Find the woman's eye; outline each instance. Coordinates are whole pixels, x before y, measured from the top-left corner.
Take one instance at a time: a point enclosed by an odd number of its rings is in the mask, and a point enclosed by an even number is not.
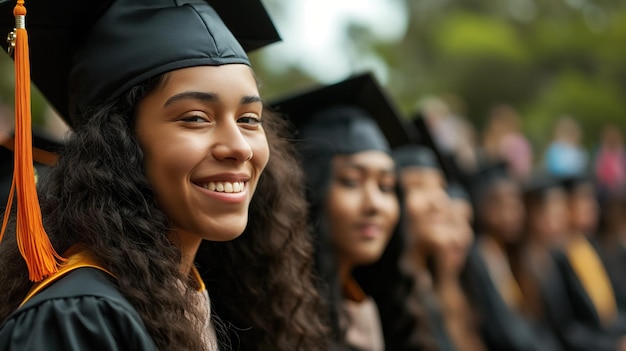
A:
[[[379,188],[382,192],[389,193],[394,193],[396,190],[396,183],[393,181],[388,181],[384,182],[380,182],[379,184]]]
[[[261,119],[255,116],[242,116],[244,117],[240,117],[237,121],[239,123],[250,125],[259,125],[262,123]]]
[[[394,193],[395,191],[395,185],[386,184],[382,184],[378,186],[382,192],[389,193]]]
[[[187,116],[182,118],[181,120],[185,122],[199,123],[203,123],[208,122],[207,118],[202,116],[196,115],[192,115],[194,116]]]
[[[358,186],[359,185],[359,181],[355,179],[347,178],[339,178],[338,180],[341,185],[348,188],[354,188]]]

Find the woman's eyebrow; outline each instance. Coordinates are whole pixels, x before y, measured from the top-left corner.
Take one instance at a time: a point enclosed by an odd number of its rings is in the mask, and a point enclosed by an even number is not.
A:
[[[260,96],[252,95],[248,96],[245,96],[241,99],[240,104],[243,105],[251,104],[255,103],[262,102],[262,100]]]
[[[368,172],[373,170],[380,173],[389,174],[395,174],[395,168],[391,166],[389,167],[380,167],[372,168],[358,163],[352,162],[346,162],[344,163],[339,165],[340,168],[350,168],[358,170],[362,172]]]
[[[188,92],[183,92],[175,95],[171,97],[165,102],[164,107],[166,107],[176,102],[184,100],[199,100],[205,102],[214,102],[219,101],[219,96],[215,93],[204,92],[194,91],[186,91]]]

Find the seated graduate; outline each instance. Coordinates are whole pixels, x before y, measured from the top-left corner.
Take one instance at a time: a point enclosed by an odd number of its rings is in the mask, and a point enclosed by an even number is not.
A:
[[[321,288],[329,300],[330,323],[334,328],[337,348],[366,351],[426,349],[418,333],[423,326],[418,313],[409,306],[409,295],[412,289],[410,278],[401,272],[399,259],[402,249],[402,238],[398,230],[398,221],[400,213],[394,162],[390,155],[391,146],[408,139],[400,117],[371,74],[361,74],[335,84],[295,94],[272,104],[277,111],[286,115],[298,129],[296,142],[302,156],[302,165],[305,172],[312,228],[317,256],[317,272],[325,283]],[[357,269],[362,280],[355,279]]]
[[[467,208],[462,200],[456,201],[454,207],[447,193],[448,188],[446,178],[450,176],[449,171],[445,172],[440,162],[441,157],[422,118],[418,117],[415,121],[420,138],[412,143],[395,149],[393,154],[397,164],[403,207],[403,218],[404,231],[407,236],[407,250],[404,260],[408,271],[412,272],[418,288],[419,297],[427,309],[430,323],[440,350],[483,350],[484,347],[472,318],[472,313],[461,285],[460,275],[465,263],[465,258],[473,237],[469,221]],[[452,193],[459,195],[458,187]]]
[[[601,214],[600,227],[596,236],[592,238],[592,242],[597,250],[605,267],[613,288],[619,312],[622,314],[626,314],[626,276],[624,273],[624,267],[626,267],[626,215],[626,191],[608,193],[603,200]]]
[[[92,0],[80,2],[58,1],[31,1],[24,21],[25,9],[11,1],[0,1],[0,30],[5,36],[17,24],[15,52],[18,103],[16,109],[17,208],[0,246],[0,350],[270,350],[324,350],[327,337],[317,306],[321,303],[310,274],[312,246],[306,228],[306,206],[299,172],[287,172],[298,168],[291,145],[281,137],[285,123],[266,112],[246,52],[278,40],[277,33],[261,2],[250,0],[215,1],[123,0]],[[37,199],[30,153],[27,67],[24,22],[29,27],[33,81],[72,129]]]
[[[479,330],[477,311],[470,303],[467,288],[468,282],[463,281],[464,277],[463,273],[466,267],[467,257],[475,239],[473,228],[473,208],[469,194],[459,182],[448,183],[447,190],[450,201],[449,217],[450,225],[450,239],[443,248],[441,255],[447,259],[446,270],[441,269],[435,282],[442,307],[447,330],[458,350],[487,350]]]
[[[533,322],[536,327],[542,327],[544,337],[551,332],[559,338],[564,348],[570,350],[620,350],[619,339],[579,318],[576,313],[580,308],[568,290],[567,280],[558,264],[560,256],[556,250],[561,250],[566,243],[571,230],[571,203],[567,191],[569,182],[543,173],[536,173],[527,184],[525,199],[527,211],[527,236],[520,257],[521,285],[525,298],[527,318]]]
[[[578,216],[580,211],[577,207],[590,211],[596,210],[595,197],[589,183],[589,179],[584,176],[577,176],[565,180],[564,185],[566,190],[570,212],[568,219],[568,228],[562,247],[553,253],[557,267],[562,277],[567,293],[570,298],[575,319],[584,326],[595,332],[595,335],[605,335],[601,340],[598,336],[585,338],[584,342],[598,341],[598,346],[593,345],[593,349],[626,349],[626,324],[617,307],[617,301],[611,281],[599,255],[583,231],[589,226],[584,224],[595,220],[581,220]],[[585,213],[588,217],[594,214]]]
[[[481,165],[480,170],[474,177],[472,191],[476,206],[477,231],[476,244],[469,254],[465,276],[471,299],[479,313],[480,327],[488,349],[501,350],[559,350],[552,340],[543,340],[523,316],[524,299],[516,273],[519,246],[522,238],[525,212],[523,206],[521,185],[510,176],[505,163],[499,162],[489,162]]]

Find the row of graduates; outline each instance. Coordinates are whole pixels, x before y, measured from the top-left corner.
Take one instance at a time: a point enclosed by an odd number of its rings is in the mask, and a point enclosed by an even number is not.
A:
[[[623,258],[617,242],[593,240],[604,255],[599,255],[588,239],[598,215],[593,181],[586,177],[557,178],[538,173],[527,182],[521,183],[509,174],[503,162],[486,161],[476,174],[465,174],[436,146],[422,117],[409,121],[402,118],[371,74],[362,74],[333,85],[296,93],[272,103],[272,110],[291,122],[291,139],[299,153],[310,211],[309,222],[315,246],[315,275],[321,279],[317,286],[326,303],[335,349],[361,350],[621,350],[625,330],[620,311],[626,295],[612,289],[621,285],[619,264]],[[36,133],[34,144],[45,151],[56,152],[61,146]],[[11,172],[10,162],[3,162],[3,192],[10,190]],[[44,178],[50,168],[36,162],[36,167]],[[2,148],[3,159],[10,160],[12,152]],[[617,268],[607,272],[601,259]]]
[[[326,298],[331,302],[336,342],[355,350],[405,350],[428,349],[453,350],[626,350],[626,327],[622,270],[626,255],[619,235],[624,194],[614,194],[612,206],[604,206],[603,236],[593,236],[600,213],[595,183],[587,174],[559,178],[538,170],[530,179],[520,181],[509,173],[507,165],[499,160],[483,160],[477,173],[467,174],[458,168],[452,156],[443,154],[434,142],[426,122],[419,114],[411,121],[402,118],[371,75],[360,75],[334,85],[295,95],[274,103],[274,108],[292,119],[298,129],[295,142],[301,156],[312,213],[311,220],[316,245],[317,274],[325,280]]]
[[[494,167],[480,173],[468,196],[452,162],[438,153],[422,118],[407,124],[370,74],[358,75],[340,83],[295,94],[263,106],[246,52],[276,40],[272,24],[259,2],[244,0],[227,5],[221,3],[117,0],[89,2],[80,6],[40,3],[31,6],[33,80],[74,130],[62,147],[52,151],[59,158],[50,169],[38,165],[43,222],[55,249],[68,259],[57,272],[36,276],[32,257],[17,249],[19,240],[36,240],[9,228],[0,246],[0,348],[4,350],[162,349],[319,350],[455,350],[618,349],[622,344],[619,313],[610,298],[608,279],[597,281],[600,264],[584,237],[572,235],[558,257],[544,240],[529,241],[523,250],[509,250],[510,243],[518,243],[523,221],[520,188]],[[544,215],[553,220],[546,182],[528,193],[529,218]],[[10,29],[9,4],[0,2],[0,26]],[[539,223],[528,231],[538,238],[552,237]],[[244,7],[255,20],[255,28],[240,20]],[[60,39],[75,38],[62,50],[52,50]],[[473,246],[473,208],[480,233]],[[48,15],[63,23],[51,33]],[[12,168],[11,162],[2,160],[3,171]],[[5,216],[14,229],[16,215]],[[3,175],[3,189],[13,182]],[[585,268],[597,262],[591,274]]]

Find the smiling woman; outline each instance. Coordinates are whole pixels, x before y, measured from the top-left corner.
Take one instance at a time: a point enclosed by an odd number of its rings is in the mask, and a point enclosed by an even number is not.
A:
[[[33,79],[74,130],[41,189],[41,208],[44,224],[54,248],[67,259],[59,264],[58,271],[37,282],[28,281],[28,268],[18,250],[13,222],[0,246],[0,343],[1,350],[83,350],[88,349],[177,350],[241,349],[246,350],[325,350],[326,337],[310,272],[312,248],[305,230],[306,209],[295,159],[288,143],[282,139],[285,125],[265,111],[246,52],[277,40],[273,26],[260,2],[249,0],[224,2],[150,0],[101,0],[75,4],[36,2],[29,9],[29,23],[32,28]],[[13,25],[6,18],[12,8],[0,0],[0,30]],[[254,15],[255,28],[239,25],[247,15]],[[50,18],[59,24],[50,31]],[[54,41],[63,47],[48,47]]]

